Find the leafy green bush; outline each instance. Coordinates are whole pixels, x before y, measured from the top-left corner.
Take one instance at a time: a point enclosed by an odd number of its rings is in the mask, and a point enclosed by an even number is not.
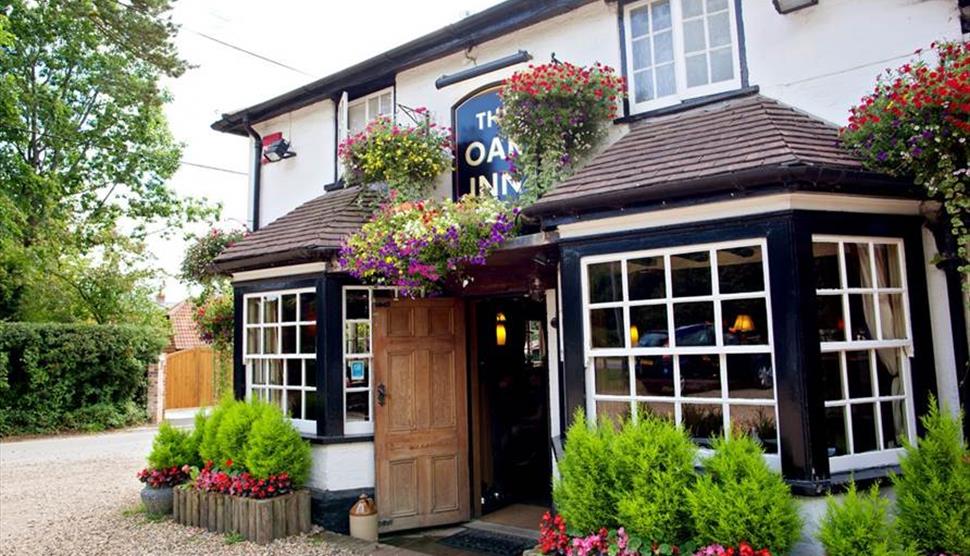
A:
[[[927,433],[914,445],[906,443],[904,456],[900,460],[901,474],[893,477],[897,500],[897,526],[903,541],[914,543],[922,551],[944,552],[970,554],[970,452],[962,437],[960,419],[939,410],[935,399],[930,398],[930,412],[921,419]]]
[[[155,362],[168,338],[156,328],[118,325],[33,323],[0,323],[0,435],[43,433],[65,430],[99,430],[129,425],[145,418],[148,365]]]
[[[578,410],[567,432],[563,458],[558,464],[559,478],[554,482],[553,495],[556,508],[566,521],[570,531],[585,534],[597,531],[602,527],[615,528],[619,526],[616,513],[617,495],[610,457],[616,433],[611,423],[605,421],[596,427],[589,426],[583,412]]]
[[[199,466],[201,462],[198,452],[198,447],[195,443],[192,432],[178,429],[167,422],[163,422],[160,427],[153,441],[152,449],[148,457],[148,464],[150,469],[168,469],[174,467],[180,468],[184,465]]]
[[[236,403],[234,399],[228,396],[222,399],[219,404],[214,407],[210,415],[206,418],[202,420],[202,426],[200,434],[199,453],[203,461],[208,461],[219,462],[221,456],[217,440],[217,435],[219,431],[221,421],[228,411],[230,407]],[[196,428],[200,424],[200,420],[197,416],[196,421]]]
[[[784,554],[799,539],[801,523],[793,496],[779,474],[770,470],[765,461],[759,444],[749,437],[733,433],[729,439],[719,438],[713,441],[714,453],[704,461],[704,474],[698,480],[694,489],[688,492],[686,500],[696,529],[698,544],[705,545],[715,543],[730,546],[744,539],[754,546],[768,548],[773,553]]]
[[[681,544],[689,540],[693,534],[689,512],[684,501],[695,480],[694,461],[697,448],[684,431],[666,418],[647,415],[639,418],[638,422],[626,421],[615,438],[610,460],[613,468],[614,484],[618,486],[617,515],[619,521],[629,533],[646,541]]]
[[[308,477],[311,464],[310,445],[300,437],[299,433],[278,407],[260,403],[261,408],[254,412],[256,417],[249,432],[245,452],[245,466],[254,477],[261,478],[287,473],[295,486],[301,486]]]
[[[218,456],[214,461],[218,463],[223,463],[228,460],[242,464],[245,460],[246,446],[249,434],[256,417],[268,407],[266,403],[237,401],[230,405],[220,421],[218,430],[216,434],[216,448]]]
[[[821,522],[817,537],[828,555],[851,556],[916,556],[916,549],[899,547],[898,539],[888,512],[890,502],[880,496],[878,486],[874,485],[867,493],[859,495],[853,482],[841,502],[830,495],[827,501],[827,511]]]

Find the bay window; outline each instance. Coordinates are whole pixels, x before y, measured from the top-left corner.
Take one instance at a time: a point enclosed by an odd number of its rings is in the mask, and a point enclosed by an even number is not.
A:
[[[316,345],[317,323],[315,288],[245,294],[243,306],[243,362],[245,370],[247,398],[263,400],[279,406],[299,430],[308,433],[316,433],[314,409],[317,391],[316,382]]]
[[[765,241],[759,239],[734,242],[584,257],[582,276],[586,370],[587,413],[592,416],[627,417],[636,419],[645,412],[665,416],[684,426],[699,445],[708,446],[711,438],[722,436],[733,426],[758,439],[768,454],[777,459],[778,437],[773,362],[771,317]]]
[[[626,61],[630,103],[633,113],[675,104],[686,99],[724,91],[740,87],[740,68],[734,0],[644,0],[625,5],[624,13]]]

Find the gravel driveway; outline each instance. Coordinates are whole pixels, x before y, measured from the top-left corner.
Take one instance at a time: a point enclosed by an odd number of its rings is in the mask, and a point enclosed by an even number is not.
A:
[[[112,433],[7,442],[0,443],[0,554],[35,554],[47,556],[65,554],[303,554],[341,555],[373,553],[375,547],[348,538],[322,533],[318,530],[309,535],[278,541],[264,547],[247,542],[229,543],[225,536],[175,524],[169,519],[154,522],[138,511],[140,484],[135,477],[136,471],[143,467],[155,430],[146,428]]]

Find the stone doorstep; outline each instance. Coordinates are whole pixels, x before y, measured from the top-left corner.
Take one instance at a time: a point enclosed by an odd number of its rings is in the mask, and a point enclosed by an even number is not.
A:
[[[325,531],[310,536],[313,538],[318,538],[322,540],[333,547],[349,551],[360,554],[376,554],[386,556],[422,556],[421,553],[415,552],[407,549],[364,540],[329,531]]]

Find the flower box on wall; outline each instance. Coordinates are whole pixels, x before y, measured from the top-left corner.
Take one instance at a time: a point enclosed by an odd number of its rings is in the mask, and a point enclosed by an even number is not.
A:
[[[308,532],[311,526],[310,515],[310,492],[304,489],[273,498],[257,499],[197,490],[192,488],[174,488],[174,518],[177,523],[199,527],[217,533],[238,533],[246,539],[261,544],[267,544],[275,539]]]

